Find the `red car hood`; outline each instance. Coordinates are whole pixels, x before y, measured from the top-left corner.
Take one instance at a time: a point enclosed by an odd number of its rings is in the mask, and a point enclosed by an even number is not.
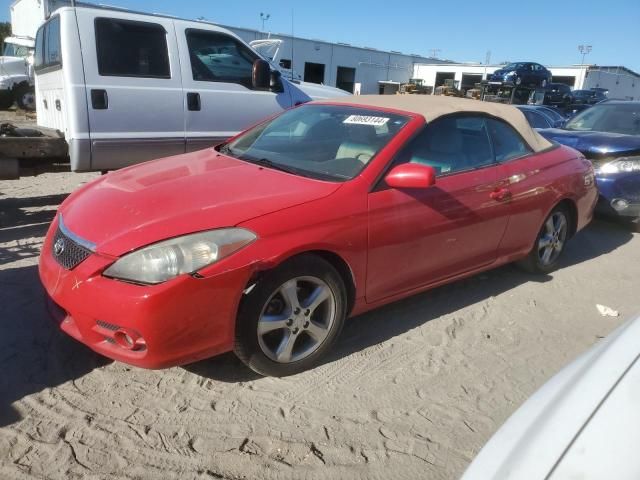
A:
[[[66,227],[75,234],[97,245],[97,252],[118,256],[131,250],[165,239],[194,232],[235,225],[260,216],[327,196],[337,190],[340,184],[315,180],[265,168],[219,154],[211,149],[150,162],[111,173],[83,187],[70,196],[60,208]]]

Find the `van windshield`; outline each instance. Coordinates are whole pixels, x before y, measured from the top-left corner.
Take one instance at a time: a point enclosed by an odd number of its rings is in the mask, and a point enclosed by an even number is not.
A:
[[[306,105],[291,110],[250,130],[231,142],[218,148],[221,153],[243,160],[305,176],[333,181],[343,181],[351,179],[358,175],[374,157],[409,121],[409,117],[395,114],[385,111],[365,109],[356,107],[331,105]]]

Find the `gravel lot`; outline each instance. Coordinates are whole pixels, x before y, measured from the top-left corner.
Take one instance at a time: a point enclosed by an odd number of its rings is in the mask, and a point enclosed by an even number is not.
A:
[[[0,183],[0,392],[0,478],[95,479],[288,478],[457,479],[487,439],[530,394],[569,361],[639,310],[640,236],[610,223],[596,222],[571,242],[561,269],[546,277],[531,277],[509,266],[408,299],[349,321],[334,356],[318,369],[285,379],[257,378],[230,354],[182,368],[151,372],[107,361],[55,330],[46,317],[36,263],[42,238],[59,202],[72,190],[96,175],[59,173]],[[595,307],[597,302],[621,311],[620,318],[601,317]]]

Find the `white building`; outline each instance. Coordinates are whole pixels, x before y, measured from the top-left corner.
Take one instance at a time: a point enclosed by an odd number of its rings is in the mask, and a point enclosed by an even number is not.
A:
[[[284,34],[268,34],[269,38],[283,41],[278,56],[280,65],[295,72],[303,80],[338,87],[353,93],[359,83],[361,94],[395,94],[400,84],[408,82],[413,75],[415,65],[419,63],[441,64],[447,62],[414,54],[406,54],[396,51],[385,51],[372,48],[355,46],[345,43],[334,43],[322,40],[306,39]],[[230,30],[248,42],[267,38],[267,34],[260,31],[230,26],[220,25]]]
[[[569,66],[546,66],[552,72],[552,82],[564,83],[575,89],[605,88],[609,90],[609,98],[632,100],[640,100],[640,74],[625,67],[619,66],[573,65]],[[446,79],[453,79],[458,88],[465,90],[473,86],[504,65],[491,65],[450,63],[446,64],[429,62],[415,65],[413,77],[422,79],[426,85],[436,87],[444,84]]]

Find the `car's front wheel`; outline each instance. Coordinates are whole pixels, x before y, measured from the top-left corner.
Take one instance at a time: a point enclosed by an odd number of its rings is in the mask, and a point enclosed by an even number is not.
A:
[[[523,268],[532,273],[548,273],[556,268],[560,257],[564,250],[569,237],[569,223],[570,217],[565,207],[558,206],[548,216],[539,232],[533,247],[528,256],[518,264]]]
[[[347,312],[347,299],[345,285],[340,275],[330,263],[316,255],[301,255],[286,262],[260,279],[249,293],[245,294],[240,307],[236,328],[235,353],[248,367],[260,374],[270,376],[288,376],[313,367],[332,348],[342,328]]]

